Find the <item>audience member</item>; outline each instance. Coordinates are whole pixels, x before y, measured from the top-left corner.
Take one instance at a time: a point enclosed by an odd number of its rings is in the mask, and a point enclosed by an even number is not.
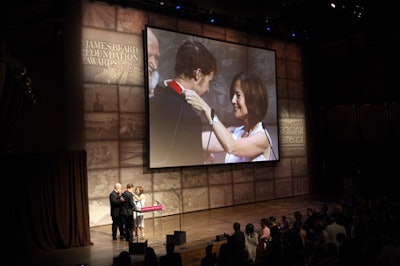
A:
[[[301,247],[302,243],[301,241],[301,237],[298,231],[293,227],[293,223],[290,218],[286,217],[283,222],[283,230],[281,230],[282,238],[282,253],[284,262],[288,265],[295,265],[302,262],[302,256],[303,256]]]
[[[287,218],[286,214],[285,216],[284,214],[281,218],[281,223],[278,224],[279,231],[282,233],[283,233],[288,229],[287,224],[286,222],[285,224],[285,221]]]
[[[234,232],[232,235],[228,236],[227,242],[230,255],[231,259],[231,261],[230,265],[236,265],[238,266],[247,265],[247,262],[248,258],[246,249],[245,244],[245,237],[244,233],[240,230],[240,223],[236,222],[233,225]]]
[[[301,227],[299,232],[298,233],[298,242],[297,240],[298,253],[301,258],[301,263],[300,261],[299,265],[304,265],[305,261],[305,258],[309,257],[310,254],[311,256],[312,248],[312,243],[307,241],[306,234],[306,228],[304,224]]]
[[[145,249],[144,258],[144,266],[157,266],[159,265],[158,258],[156,254],[154,249],[152,247],[148,247]]]
[[[317,219],[320,220],[325,221],[323,222],[328,223],[329,219],[330,219],[330,215],[328,214],[328,210],[329,208],[327,204],[325,203],[324,202],[321,206],[321,208],[317,214]]]
[[[115,263],[116,266],[130,266],[131,264],[131,259],[130,255],[128,251],[121,251],[119,255],[117,257]]]
[[[335,218],[335,215],[333,215],[330,220],[328,224],[325,228],[325,230],[327,234],[327,241],[328,243],[331,242],[335,244],[338,249],[339,247],[339,243],[337,239],[337,235],[340,233],[347,235],[346,234],[346,228],[343,226],[338,224]]]
[[[267,218],[263,218],[260,220],[261,230],[259,234],[259,242],[257,248],[256,260],[264,260],[266,256],[266,252],[270,239],[270,230],[268,226],[267,225],[269,224],[269,220]]]
[[[218,256],[212,252],[213,244],[206,246],[206,256],[202,258],[201,265],[206,266],[210,265],[215,266],[248,265],[254,262],[258,265],[279,266],[322,266],[339,266],[362,265],[373,266],[396,265],[397,254],[395,249],[399,242],[399,238],[393,234],[398,228],[398,221],[396,217],[394,203],[381,199],[374,200],[358,198],[349,209],[349,217],[355,218],[350,222],[356,225],[352,227],[359,233],[348,236],[345,228],[337,223],[336,218],[341,209],[337,210],[337,205],[333,205],[334,211],[330,216],[329,225],[325,223],[327,216],[323,215],[318,218],[309,207],[307,222],[302,223],[299,230],[295,228],[291,219],[283,216],[283,223],[281,227],[268,219],[262,218],[260,223],[262,227],[258,243],[265,241],[262,246],[264,254],[261,258],[257,251],[255,256],[250,247],[256,243],[257,235],[252,224],[248,222],[244,233],[240,231],[240,224],[236,222],[233,226],[235,232],[227,238],[227,243],[221,244]],[[180,253],[174,253],[174,244],[168,244],[166,248],[168,253],[160,258],[160,265],[182,265],[182,259]],[[155,254],[154,250],[148,249],[145,255],[145,265],[158,265]],[[116,265],[129,265],[127,261],[131,261],[126,251],[113,259]],[[302,214],[297,211],[294,216],[299,218]],[[307,237],[306,230],[310,230],[311,237]]]
[[[336,216],[334,217],[337,223],[338,224],[344,226],[346,230],[346,235],[350,236],[351,226],[351,208],[347,205],[346,201],[343,206],[339,204],[335,204],[332,209],[333,209],[333,212],[331,216]]]
[[[317,215],[314,209],[310,208],[307,208],[306,213],[307,217],[304,223],[305,223],[307,230],[307,231],[313,227],[315,222],[317,219]]]
[[[245,231],[246,251],[247,249],[248,257],[250,262],[255,262],[256,260],[257,248],[259,240],[259,237],[257,232],[255,232],[254,226],[252,223],[248,223],[246,226]]]
[[[228,245],[227,243],[222,243],[220,247],[218,256],[217,257],[217,266],[226,266],[230,265],[230,259]]]
[[[265,264],[266,265],[271,266],[275,266],[282,265],[283,261],[282,259],[283,254],[282,245],[282,238],[278,226],[274,226],[270,228],[270,239],[266,248],[266,256],[264,260]]]
[[[303,217],[301,212],[299,211],[295,211],[294,214],[294,219],[293,226],[298,232],[300,231],[303,224]]]
[[[267,221],[267,227],[269,228],[270,232],[271,230],[276,228],[276,231],[277,229],[280,233],[280,229],[278,223],[276,221],[275,217],[271,216],[270,216]]]
[[[168,243],[166,246],[166,255],[161,256],[160,259],[160,266],[182,266],[182,260],[181,255],[179,252],[175,252],[175,245],[172,243]]]
[[[212,252],[213,246],[213,244],[208,244],[206,248],[206,256],[201,259],[201,266],[215,266],[217,263],[217,254]]]
[[[261,230],[261,231],[259,235],[260,240],[268,240],[270,236],[270,230],[268,226],[267,225],[269,224],[269,220],[267,218],[263,218],[260,220]]]
[[[277,221],[276,222],[276,217],[274,216],[269,216],[268,219],[269,222],[276,223]]]
[[[304,224],[306,232],[306,238],[308,243],[313,243],[314,241],[314,234],[313,232],[315,223],[317,219],[317,215],[314,209],[310,208],[307,208],[306,213],[307,217],[305,221],[304,220]],[[311,249],[311,246],[310,247]]]
[[[324,221],[322,220],[317,220],[311,232],[313,235],[314,250],[317,251],[318,248],[323,248],[328,242],[328,235],[325,229],[326,227],[326,225]]]

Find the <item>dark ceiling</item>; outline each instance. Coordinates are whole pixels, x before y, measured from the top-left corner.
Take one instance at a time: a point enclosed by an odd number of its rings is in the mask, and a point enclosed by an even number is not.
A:
[[[400,19],[400,6],[399,1],[381,0],[271,0],[267,1],[255,0],[177,0],[150,0],[146,1],[130,0],[107,0],[105,1],[127,6],[135,6],[158,12],[168,13],[207,23],[239,29],[259,34],[273,36],[297,42],[308,42],[317,43],[341,40],[357,34],[378,34],[382,31],[397,31],[396,27]],[[335,4],[334,8],[331,3]]]
[[[394,2],[387,0],[273,0],[266,1],[256,0],[119,0],[102,0],[110,4],[134,7],[156,12],[168,14],[206,23],[222,26],[268,36],[272,36],[296,42],[317,44],[344,39],[357,34],[387,34],[387,32],[398,34],[397,26],[400,22],[399,1]],[[14,49],[14,54],[34,52],[35,47],[55,46],[62,36],[64,24],[64,12],[67,5],[74,4],[77,0],[38,0],[34,1],[24,0],[16,0],[12,1],[3,1],[0,5],[0,38],[6,41],[10,49]],[[331,7],[331,2],[336,4],[335,8]]]

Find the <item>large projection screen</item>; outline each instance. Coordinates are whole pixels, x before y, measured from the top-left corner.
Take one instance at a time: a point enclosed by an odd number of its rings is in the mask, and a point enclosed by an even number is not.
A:
[[[206,165],[219,165],[229,163],[253,163],[265,161],[279,161],[279,143],[277,99],[276,52],[268,49],[224,41],[173,31],[147,25],[144,31],[144,60],[146,70],[154,64],[154,54],[153,37],[155,36],[158,41],[159,50],[156,83],[151,73],[145,70],[148,128],[148,161],[150,169]],[[183,150],[174,150],[174,145],[184,141],[179,133],[179,126],[174,123],[166,124],[164,116],[179,113],[177,105],[158,101],[158,105],[165,105],[162,112],[155,113],[152,102],[157,95],[157,90],[166,90],[167,80],[175,79],[175,61],[178,48],[186,41],[199,41],[215,56],[217,63],[217,70],[209,84],[209,91],[201,96],[215,112],[225,127],[229,129],[243,125],[243,121],[235,118],[230,90],[232,80],[235,75],[242,72],[250,72],[261,78],[267,91],[268,98],[266,103],[267,107],[267,112],[261,122],[265,136],[265,140],[271,144],[270,157],[264,160],[253,161],[251,158],[235,162],[226,161],[226,151],[216,152],[210,152],[204,149],[204,161],[194,161],[186,160],[194,155],[194,147],[188,143]],[[200,112],[198,116],[202,122],[202,128],[204,132],[212,130],[208,122]],[[156,96],[153,95],[153,87],[157,82]],[[199,140],[202,133],[198,131]]]

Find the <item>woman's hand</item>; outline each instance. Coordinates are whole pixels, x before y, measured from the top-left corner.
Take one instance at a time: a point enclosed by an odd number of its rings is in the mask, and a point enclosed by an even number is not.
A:
[[[203,111],[203,106],[208,104],[204,102],[204,101],[194,90],[186,89],[184,93],[185,98],[186,102],[196,109],[199,110]]]
[[[211,107],[204,101],[202,97],[197,94],[194,90],[186,89],[184,93],[184,95],[186,102],[194,108],[198,110],[203,111],[206,118],[210,121],[211,121]]]

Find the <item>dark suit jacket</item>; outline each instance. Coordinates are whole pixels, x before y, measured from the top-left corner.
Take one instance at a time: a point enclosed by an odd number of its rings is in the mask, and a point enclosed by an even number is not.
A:
[[[126,191],[122,193],[122,197],[126,200],[125,201],[122,208],[122,214],[126,216],[130,216],[133,215],[133,212],[136,208],[135,202],[134,201],[132,192]]]
[[[245,238],[244,233],[240,231],[236,231],[235,233],[228,237],[227,242],[229,251],[231,255],[231,259],[232,265],[247,265],[247,252],[245,246]]]
[[[109,197],[111,209],[110,207],[110,215],[113,217],[119,217],[121,214],[123,203],[120,199],[120,197],[116,191],[114,190],[110,193]]]
[[[156,89],[154,97],[149,100],[149,122],[150,126],[149,130],[150,136],[150,167],[170,167],[179,166],[200,165],[204,163],[202,143],[202,123],[200,118],[190,105],[188,105],[182,96],[169,87]]]

